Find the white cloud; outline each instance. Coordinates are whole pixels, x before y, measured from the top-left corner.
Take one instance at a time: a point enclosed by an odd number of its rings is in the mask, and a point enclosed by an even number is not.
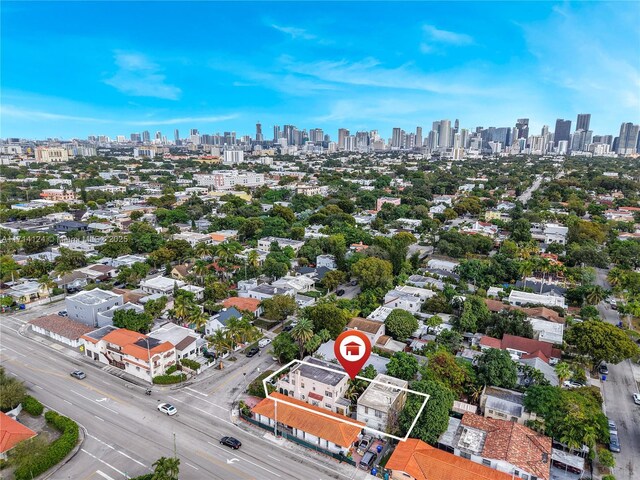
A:
[[[271,24],[271,27],[279,31],[288,35],[293,39],[300,38],[306,40],[314,40],[318,37],[308,32],[304,29],[290,26],[283,26],[275,24]]]
[[[178,100],[182,92],[180,88],[165,82],[166,76],[161,73],[161,68],[143,55],[136,53],[116,52],[115,57],[115,62],[119,69],[115,75],[103,82],[130,96],[151,97],[172,100]]]
[[[117,124],[137,126],[170,125],[186,123],[215,123],[230,120],[240,116],[236,114],[228,115],[181,117],[164,119],[158,118],[159,119],[148,118],[144,120],[133,120],[111,119],[103,117],[93,117],[62,114],[44,111],[31,110],[11,105],[3,105],[1,112],[3,116],[11,118],[46,120],[77,121],[86,123],[107,124]]]
[[[467,34],[439,29],[432,25],[423,25],[423,30],[430,42],[454,45],[462,46],[471,45],[474,43],[474,38]]]

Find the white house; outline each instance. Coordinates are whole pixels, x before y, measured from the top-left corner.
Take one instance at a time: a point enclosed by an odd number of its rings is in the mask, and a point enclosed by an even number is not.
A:
[[[177,360],[185,358],[195,360],[201,351],[202,347],[206,345],[207,341],[201,337],[192,330],[188,328],[169,322],[149,333],[150,337],[162,342],[169,342],[175,346]]]
[[[74,295],[66,297],[65,304],[69,318],[80,322],[86,325],[94,327],[100,327],[111,324],[111,320],[99,315],[101,312],[105,312],[115,306],[123,305],[123,296],[109,291],[97,289],[87,291],[81,291]]]
[[[270,251],[272,243],[275,243],[282,249],[286,247],[290,247],[297,253],[300,248],[304,245],[305,241],[294,240],[286,238],[274,237],[265,237],[258,240],[258,248],[262,250]]]
[[[296,277],[290,276],[285,276],[271,283],[271,286],[287,290],[292,288],[296,294],[312,291],[315,283],[315,281],[306,276],[301,275]]]
[[[542,305],[548,307],[557,307],[566,308],[565,298],[560,296],[550,295],[544,295],[520,291],[512,290],[509,295],[508,300],[511,305],[523,306],[528,304],[533,305]]]
[[[334,255],[318,255],[316,258],[316,268],[324,267],[333,270],[337,269],[336,259]]]
[[[366,423],[368,427],[376,430],[385,431],[392,431],[397,424],[398,417],[406,402],[407,392],[400,388],[407,388],[408,381],[382,374],[378,374],[374,380],[385,384],[370,382],[367,388],[357,400],[357,420]]]
[[[183,281],[162,276],[144,280],[140,282],[140,287],[143,292],[149,294],[155,294],[164,295],[168,297],[173,297],[174,288],[178,289],[186,285]]]
[[[544,228],[544,241],[546,244],[557,243],[564,245],[566,244],[566,239],[568,232],[568,227],[562,225],[551,223],[547,223]]]

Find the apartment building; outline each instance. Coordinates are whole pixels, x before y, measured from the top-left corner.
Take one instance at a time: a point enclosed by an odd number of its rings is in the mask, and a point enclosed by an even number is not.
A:
[[[357,420],[365,423],[370,428],[381,431],[389,431],[393,430],[397,423],[398,417],[406,402],[407,394],[406,390],[400,390],[408,388],[408,381],[382,374],[378,374],[375,378],[375,382],[370,382],[369,385],[357,401]]]

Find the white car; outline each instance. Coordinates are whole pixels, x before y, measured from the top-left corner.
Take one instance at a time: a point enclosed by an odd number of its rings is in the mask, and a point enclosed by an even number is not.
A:
[[[270,344],[271,343],[271,339],[267,338],[263,338],[258,342],[258,346],[261,348],[263,348]]]
[[[572,388],[580,388],[585,386],[586,385],[570,380],[565,380],[562,385],[563,387],[571,389]]]
[[[634,403],[640,405],[640,393],[634,393],[633,396]]]
[[[159,411],[166,414],[170,416],[174,415],[177,413],[177,409],[172,405],[168,403],[162,403],[157,406]]]

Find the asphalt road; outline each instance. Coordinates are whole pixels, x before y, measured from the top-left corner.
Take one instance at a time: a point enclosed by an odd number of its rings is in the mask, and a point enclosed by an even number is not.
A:
[[[543,175],[538,175],[535,180],[534,183],[519,196],[518,199],[522,204],[526,204],[529,200],[534,192],[539,188],[541,184],[543,179]]]
[[[634,404],[632,394],[639,391],[637,380],[640,376],[640,366],[628,360],[616,365],[608,364],[609,373],[603,387],[605,407],[607,416],[616,423],[618,429],[621,448],[621,452],[614,454],[616,465],[613,472],[617,480],[634,480],[640,477],[640,406]],[[616,325],[619,321],[618,312],[614,310],[605,302],[601,302],[597,307],[603,320]],[[608,288],[607,280],[602,278],[607,272],[597,271],[597,283]]]
[[[265,348],[262,355],[249,359],[241,355],[236,362],[225,362],[225,369],[205,371],[205,379],[192,386],[176,390],[154,388],[152,396],[145,395],[143,387],[135,386],[102,370],[100,364],[88,363],[83,359],[70,357],[63,347],[54,349],[24,337],[17,332],[22,323],[37,315],[61,309],[60,304],[41,307],[37,313],[28,311],[0,317],[0,361],[9,373],[24,381],[33,394],[46,405],[77,421],[86,432],[86,439],[77,455],[54,475],[51,479],[118,480],[151,472],[153,462],[159,457],[177,455],[181,460],[180,479],[297,479],[364,478],[366,473],[291,446],[289,442],[280,445],[265,437],[265,431],[255,429],[249,432],[233,424],[230,409],[247,382],[273,363]],[[243,443],[242,449],[235,451],[220,445],[219,438],[231,434]],[[177,407],[179,413],[171,417],[157,411],[157,404],[168,401]],[[84,370],[88,376],[83,381],[69,377],[69,372],[77,368]]]

